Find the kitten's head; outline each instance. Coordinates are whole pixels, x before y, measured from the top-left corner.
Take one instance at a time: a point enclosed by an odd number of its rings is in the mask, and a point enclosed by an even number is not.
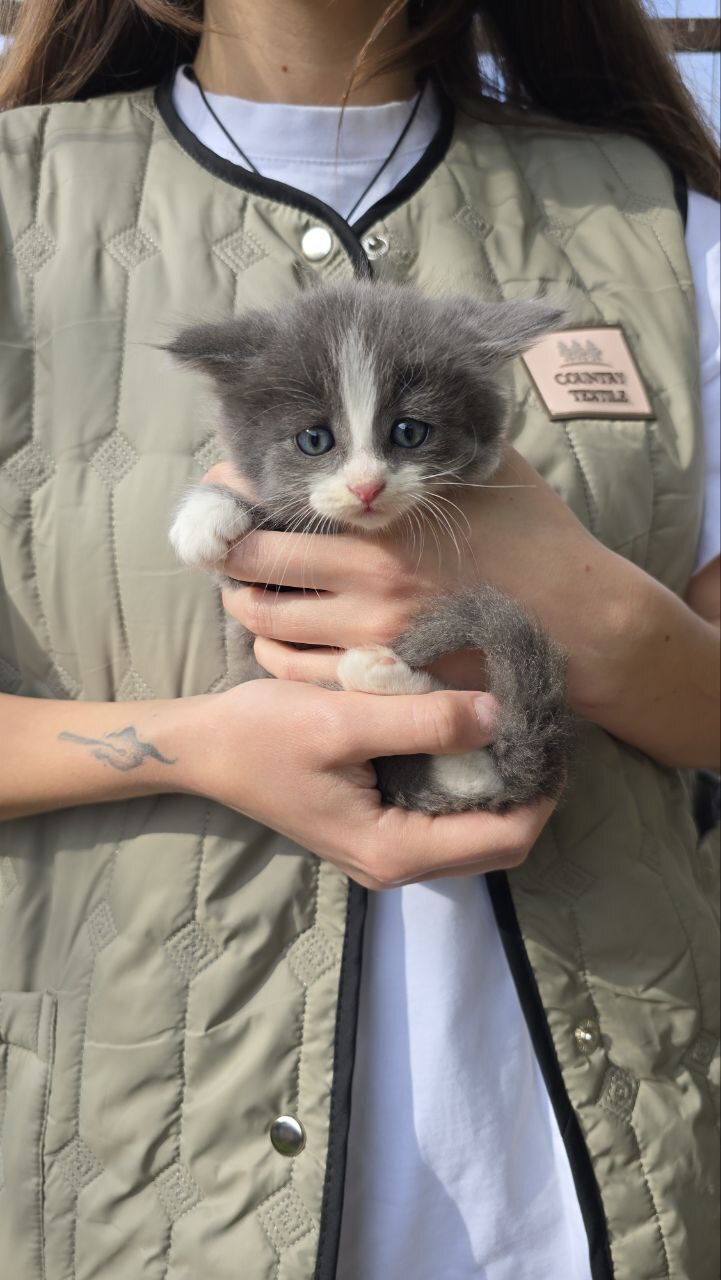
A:
[[[498,465],[506,411],[501,375],[504,366],[562,320],[561,310],[537,301],[485,302],[469,296],[427,297],[411,286],[354,282],[310,291],[270,311],[254,310],[228,322],[185,328],[168,348],[176,358],[210,376],[221,410],[221,433],[234,465],[252,482],[256,499],[285,524],[297,519],[299,527],[344,526],[367,531],[383,528],[449,485],[487,481]]]

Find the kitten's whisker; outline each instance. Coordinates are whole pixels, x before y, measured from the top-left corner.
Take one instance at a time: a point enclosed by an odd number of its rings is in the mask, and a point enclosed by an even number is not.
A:
[[[470,522],[463,511],[454,503],[440,495],[435,495],[438,501],[443,501],[452,509],[445,513],[453,526],[457,531],[459,536],[468,549],[471,550],[470,536],[472,533],[472,527]],[[453,512],[458,512],[458,515],[464,520],[466,527],[466,532],[461,526],[457,517]]]
[[[299,510],[292,513],[286,523],[286,527],[282,532],[294,533],[309,511],[307,504],[300,506]],[[276,594],[284,584],[283,579],[288,567],[292,553],[292,549],[288,554],[280,577],[280,581],[266,584],[266,588],[271,585],[276,587]],[[280,549],[271,569],[271,578],[277,577],[276,570],[279,563],[281,551]]]
[[[433,510],[439,523],[439,527],[444,529],[447,533],[455,548],[459,563],[462,558],[461,551],[455,534],[455,530],[453,525],[445,512],[434,504],[429,497],[427,501],[428,508]]]
[[[534,489],[538,486],[527,484],[504,484],[482,483],[471,483],[459,480],[456,482],[434,482],[433,489],[444,487],[451,487],[459,489],[469,488],[492,489]]]
[[[301,537],[307,538],[318,518],[311,507],[306,503],[293,524],[293,532],[299,532]],[[305,575],[309,543],[306,541],[304,557],[301,568],[301,590],[306,592]],[[280,585],[283,585],[283,579],[288,568],[292,554],[292,548],[286,559]],[[299,529],[300,523],[304,526]]]
[[[462,559],[462,554],[455,533],[454,527],[443,510],[435,506],[428,494],[424,494],[421,501],[422,507],[431,514],[433,518],[438,525],[439,529],[443,529],[454,545],[460,563]]]
[[[433,493],[437,501],[447,504],[452,510],[457,512],[464,522],[466,526],[469,536],[472,532],[472,526],[467,516],[458,505],[448,498],[443,495]]]
[[[415,509],[411,509],[408,514],[412,524],[414,536],[414,549],[415,547],[415,530],[417,526],[419,537],[419,550],[414,571],[417,572],[423,557],[424,545],[424,534],[422,521]]]
[[[412,554],[415,550],[416,542],[416,532],[410,517],[410,512],[406,510],[401,514],[401,532],[405,535],[406,525],[412,539],[412,541],[410,549]],[[418,565],[416,565],[417,570]]]
[[[423,510],[429,510],[433,518],[425,522],[426,526],[430,531],[434,539],[437,552],[439,570],[442,564],[442,556],[440,544],[433,524],[437,523],[437,518],[435,514],[428,505],[427,499],[427,495],[422,494],[418,505]]]

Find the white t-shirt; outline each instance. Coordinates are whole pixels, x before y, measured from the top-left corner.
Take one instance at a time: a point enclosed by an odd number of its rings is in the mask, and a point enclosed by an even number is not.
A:
[[[341,1280],[590,1280],[587,1243],[568,1160],[502,947],[484,877],[437,880],[368,897],[345,1200],[338,1271]],[[265,104],[209,94],[214,110],[263,175],[312,194],[345,216],[392,148],[410,114],[410,102],[346,109],[339,145],[337,108]],[[707,432],[706,511],[698,564],[719,553],[719,466],[719,208],[711,199],[690,193],[687,241],[697,294],[701,331],[703,406]],[[430,88],[400,149],[354,213],[354,220],[396,186],[426,149],[437,127],[438,108]],[[207,148],[240,165],[239,155],[208,112],[195,85],[178,72],[173,99],[182,121]]]

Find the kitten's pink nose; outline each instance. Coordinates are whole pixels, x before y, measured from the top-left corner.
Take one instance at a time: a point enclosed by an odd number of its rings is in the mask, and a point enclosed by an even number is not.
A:
[[[385,482],[381,481],[373,481],[348,486],[350,492],[358,496],[365,506],[369,506],[385,487]]]

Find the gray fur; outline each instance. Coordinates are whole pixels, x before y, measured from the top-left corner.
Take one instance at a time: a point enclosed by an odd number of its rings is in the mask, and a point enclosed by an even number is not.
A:
[[[499,703],[499,713],[489,754],[503,782],[503,794],[477,807],[500,811],[526,804],[541,796],[558,797],[564,785],[573,738],[573,721],[565,694],[565,659],[557,647],[534,621],[528,618],[518,604],[487,585],[461,596],[442,598],[413,622],[413,626],[392,644],[396,654],[411,666],[422,669],[444,654],[472,648],[484,650],[486,687]],[[439,793],[427,756],[409,756],[376,762],[382,791],[391,802],[430,813],[461,811],[469,806],[459,798]]]
[[[463,296],[428,298],[410,286],[355,282],[311,291],[272,311],[252,311],[222,324],[194,326],[180,333],[168,349],[179,361],[209,375],[220,410],[220,434],[230,460],[252,483],[258,505],[246,504],[255,527],[331,532],[364,527],[359,515],[331,515],[317,507],[320,483],[346,494],[346,473],[361,447],[387,483],[374,529],[392,523],[434,491],[434,478],[460,485],[488,481],[498,465],[506,414],[503,367],[563,319],[561,311],[539,302],[486,302]],[[433,778],[432,757],[417,756],[376,761],[379,783],[387,800],[434,814],[472,807],[502,810],[562,790],[570,746],[570,716],[565,699],[563,658],[518,605],[486,586],[464,596],[442,598],[393,645],[394,652],[412,667],[422,668],[441,655],[464,647],[484,650],[490,690],[501,706],[500,717],[490,755],[503,783],[502,795],[471,804],[458,795],[442,794]],[[349,405],[347,369],[348,351],[366,353],[358,367],[372,369],[373,389],[353,422]],[[418,450],[398,449],[389,440],[390,424],[406,417],[432,424],[430,436]],[[330,453],[310,457],[301,452],[294,439],[302,430],[324,424],[332,429],[336,444]]]

